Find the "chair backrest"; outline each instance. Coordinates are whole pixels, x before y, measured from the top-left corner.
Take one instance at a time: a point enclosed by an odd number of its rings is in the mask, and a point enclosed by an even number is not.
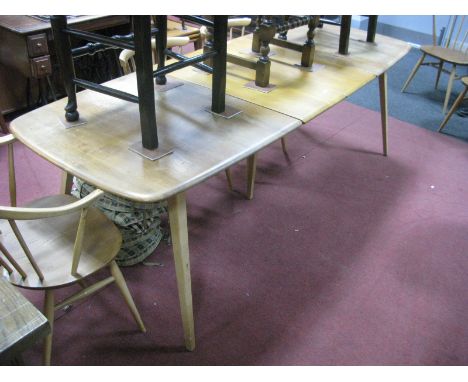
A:
[[[229,18],[228,21],[229,35],[229,39],[233,39],[233,30],[236,26],[241,28],[241,36],[243,36],[245,32],[245,27],[251,24],[251,18],[247,17],[238,17],[236,18]]]
[[[84,198],[71,203],[57,206],[43,208],[25,207],[16,207],[16,187],[14,165],[13,145],[16,139],[10,134],[0,138],[0,147],[8,145],[9,175],[9,186],[11,206],[0,206],[0,218],[8,221],[12,231],[24,253],[29,263],[39,280],[44,281],[44,276],[28,246],[17,224],[18,220],[30,220],[43,219],[67,215],[80,211],[81,213],[74,243],[73,252],[73,258],[70,271],[72,275],[76,274],[80,258],[87,217],[88,209],[93,202],[103,194],[103,191],[97,190]],[[2,232],[0,230],[0,266],[5,268],[9,274],[15,271],[19,273],[22,279],[27,278],[27,272],[15,259],[3,242]]]
[[[241,27],[241,35],[242,37],[245,33],[245,27],[251,24],[251,18],[245,17],[241,17],[237,18],[229,18],[228,21],[229,37],[230,41],[233,37],[233,29],[236,27]],[[208,31],[206,26],[201,26],[200,29],[200,34],[202,45],[204,44]]]
[[[446,48],[463,52],[467,52],[468,48],[468,18],[465,17],[465,15],[454,15],[450,16],[440,43],[441,46]],[[441,25],[438,24],[437,16],[433,16],[433,45],[439,45],[437,33],[439,27],[440,30]]]

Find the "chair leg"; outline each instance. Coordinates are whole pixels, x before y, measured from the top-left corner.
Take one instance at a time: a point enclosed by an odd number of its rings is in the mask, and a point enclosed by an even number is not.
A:
[[[121,293],[135,320],[139,327],[142,332],[146,332],[146,329],[142,320],[135,304],[128,288],[124,278],[118,266],[114,260],[110,264],[110,270]]]
[[[383,72],[379,77],[379,87],[380,99],[381,119],[382,133],[383,153],[384,157],[388,155],[388,133],[387,129],[388,125],[388,118],[387,95],[387,72]]]
[[[226,178],[228,185],[228,187],[229,191],[233,191],[233,186],[231,173],[230,168],[227,168],[225,171]]]
[[[286,136],[282,137],[281,140],[282,150],[285,156],[289,156],[288,155],[287,149]]]
[[[468,86],[465,86],[464,90],[462,91],[455,101],[453,105],[444,119],[438,130],[440,132],[441,132],[453,114],[457,109],[463,100],[468,90]]]
[[[456,70],[456,66],[457,65],[453,64],[448,83],[446,94],[443,109],[443,114],[445,114],[446,113],[450,97],[455,76]]]
[[[52,340],[53,335],[54,315],[55,310],[54,305],[54,296],[52,290],[45,290],[44,310],[44,314],[48,320],[50,325],[51,330],[49,335],[45,338],[44,342],[43,361],[43,365],[50,366],[51,362]]]
[[[254,193],[254,188],[256,172],[256,154],[253,154],[247,158],[247,198],[252,201]]]
[[[443,68],[444,62],[443,60],[440,60],[438,68],[438,71],[435,84],[435,89],[437,89],[441,73]]]
[[[401,90],[403,93],[415,75],[417,71],[423,62],[424,59],[426,55],[424,52],[421,57],[416,64],[413,69],[408,78],[403,86]]]

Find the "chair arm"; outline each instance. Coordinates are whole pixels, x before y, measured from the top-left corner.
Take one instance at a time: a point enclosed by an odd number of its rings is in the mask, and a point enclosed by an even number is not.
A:
[[[97,189],[82,199],[77,199],[77,201],[63,206],[42,208],[28,207],[14,207],[0,206],[0,219],[19,220],[30,220],[39,219],[64,215],[86,208],[92,204],[99,197],[104,194],[104,191]]]
[[[247,26],[250,25],[251,21],[251,18],[245,17],[243,18],[234,18],[228,19],[228,28],[235,27],[243,26]]]
[[[0,136],[0,146],[1,146],[12,143],[16,141],[16,139],[12,134],[8,134],[4,136]]]

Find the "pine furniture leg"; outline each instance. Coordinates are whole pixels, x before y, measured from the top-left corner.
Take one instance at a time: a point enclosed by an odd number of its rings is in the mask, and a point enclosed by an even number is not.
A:
[[[380,102],[381,114],[382,135],[383,147],[383,155],[387,157],[388,151],[388,134],[387,130],[388,122],[387,94],[387,73],[385,72],[379,75],[379,79]]]
[[[453,105],[444,119],[438,130],[440,133],[451,117],[452,115],[457,109],[463,100],[468,90],[468,86],[465,86],[465,88],[460,94],[455,101]]]
[[[288,156],[287,147],[286,137],[285,136],[281,138],[282,152],[283,150],[284,155]]]
[[[54,317],[54,313],[55,309],[54,304],[54,296],[52,290],[45,290],[44,310],[44,314],[48,320],[50,325],[50,332],[45,339],[44,342],[43,361],[43,365],[50,366],[51,362],[52,340],[53,335]]]
[[[456,65],[454,63],[450,74],[450,75],[446,92],[443,109],[443,114],[446,114],[447,109],[450,97],[453,84],[455,76],[456,69]]]
[[[417,71],[423,62],[424,59],[426,55],[424,52],[414,67],[408,78],[403,86],[401,90],[403,93],[415,75]]]
[[[60,192],[62,194],[71,194],[71,191],[73,183],[73,175],[69,173],[66,171],[62,171],[61,183]]]
[[[119,289],[137,324],[142,332],[146,332],[146,329],[136,306],[127,285],[123,276],[118,266],[114,259],[110,264],[110,271],[113,277],[115,282]]]
[[[173,250],[180,305],[185,341],[185,346],[187,350],[192,351],[195,347],[195,341],[191,281],[189,254],[187,222],[186,203],[185,193],[182,192],[173,196],[168,199],[168,207]]]
[[[253,154],[247,158],[247,196],[248,200],[252,200],[253,198],[254,192],[254,188],[256,172],[256,154]]]
[[[233,191],[233,186],[231,172],[230,168],[227,168],[225,171],[226,178],[228,185],[228,187],[229,191]]]
[[[442,60],[440,60],[439,64],[438,69],[435,85],[435,89],[437,89],[440,77],[443,67],[444,61]]]

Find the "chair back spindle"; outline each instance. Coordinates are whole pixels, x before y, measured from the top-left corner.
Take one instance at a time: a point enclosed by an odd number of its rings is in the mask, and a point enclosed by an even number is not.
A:
[[[16,262],[14,258],[0,241],[0,251],[6,258],[15,270],[20,274],[22,279],[26,279],[27,275],[20,265]],[[13,269],[5,262],[0,258],[1,262],[0,263],[3,266],[7,269],[8,273],[11,274],[13,273]]]
[[[33,256],[22,235],[15,221],[11,219],[8,220],[8,221],[18,241],[30,263],[38,277],[40,281],[44,281],[44,276]]]

